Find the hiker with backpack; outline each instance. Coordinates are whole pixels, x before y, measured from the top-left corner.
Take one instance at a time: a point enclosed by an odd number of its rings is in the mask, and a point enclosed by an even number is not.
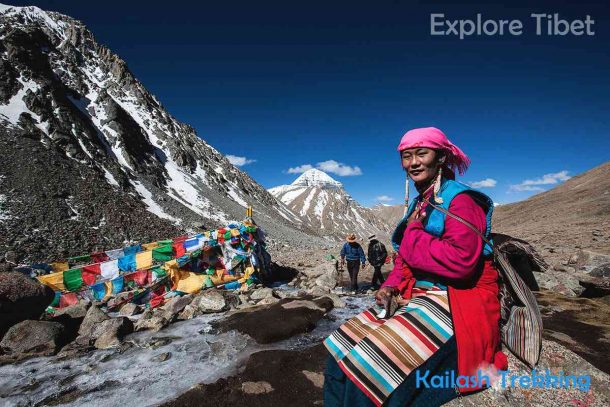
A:
[[[500,312],[498,272],[492,261],[491,221],[494,204],[488,196],[462,183],[455,181],[455,171],[463,174],[470,164],[470,159],[437,128],[421,128],[408,131],[402,138],[398,150],[406,178],[405,216],[393,233],[392,244],[397,254],[393,270],[376,294],[377,308],[372,308],[350,319],[324,341],[329,353],[325,375],[324,394],[326,406],[391,406],[420,405],[439,406],[459,396],[489,386],[485,381],[452,384],[441,388],[427,388],[415,379],[420,377],[476,376],[481,366],[507,370],[507,356],[500,349]],[[409,203],[409,180],[413,182],[419,195]]]
[[[367,255],[369,263],[374,269],[371,285],[375,289],[379,288],[379,284],[384,284],[384,278],[381,271],[382,266],[385,264],[387,256],[387,251],[385,245],[378,240],[377,240],[375,235],[369,236],[369,243],[367,251]]]
[[[357,280],[361,265],[363,269],[366,267],[366,258],[363,250],[360,244],[357,243],[355,234],[351,233],[346,238],[346,243],[344,244],[340,253],[342,267],[347,262],[347,269],[350,279],[351,290],[355,293],[358,289],[358,285]]]

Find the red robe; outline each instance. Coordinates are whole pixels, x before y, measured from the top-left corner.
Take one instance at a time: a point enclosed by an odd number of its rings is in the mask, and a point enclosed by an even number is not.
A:
[[[395,266],[384,286],[393,286],[398,287],[404,299],[409,299],[415,280],[412,270],[418,275],[426,275],[443,279],[448,287],[448,295],[457,347],[458,361],[458,375],[471,376],[476,375],[478,370],[491,365],[498,369],[506,370],[508,366],[506,355],[500,351],[500,334],[499,330],[500,306],[498,299],[498,273],[489,260],[481,262],[483,243],[481,238],[461,223],[451,218],[446,218],[444,234],[439,239],[425,231],[421,222],[413,222],[406,228],[396,260]],[[459,194],[452,202],[448,210],[473,224],[481,231],[485,230],[485,213],[467,194]],[[460,387],[460,393],[467,393],[478,389],[481,387]]]

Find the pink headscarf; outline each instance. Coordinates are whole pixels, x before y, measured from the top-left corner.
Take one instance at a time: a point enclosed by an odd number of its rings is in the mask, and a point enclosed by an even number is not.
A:
[[[419,128],[413,129],[404,134],[397,149],[399,152],[406,149],[422,147],[445,151],[447,157],[444,166],[453,171],[457,170],[462,176],[470,164],[470,160],[462,150],[449,141],[445,134],[439,129],[431,127]]]

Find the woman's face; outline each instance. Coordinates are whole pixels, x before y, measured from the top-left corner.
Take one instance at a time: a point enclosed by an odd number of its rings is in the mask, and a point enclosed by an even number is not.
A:
[[[409,177],[417,184],[431,182],[437,174],[438,170],[442,163],[439,159],[439,154],[433,149],[420,147],[422,148],[412,148],[401,151],[402,165],[408,173]]]

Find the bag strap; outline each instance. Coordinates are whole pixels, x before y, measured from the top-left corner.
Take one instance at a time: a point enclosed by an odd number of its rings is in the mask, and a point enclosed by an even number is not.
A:
[[[473,224],[458,216],[437,205],[436,205],[431,202],[425,197],[423,197],[423,201],[446,215],[451,217],[456,220],[460,222],[472,230],[481,237],[486,244],[493,248],[492,244]]]

